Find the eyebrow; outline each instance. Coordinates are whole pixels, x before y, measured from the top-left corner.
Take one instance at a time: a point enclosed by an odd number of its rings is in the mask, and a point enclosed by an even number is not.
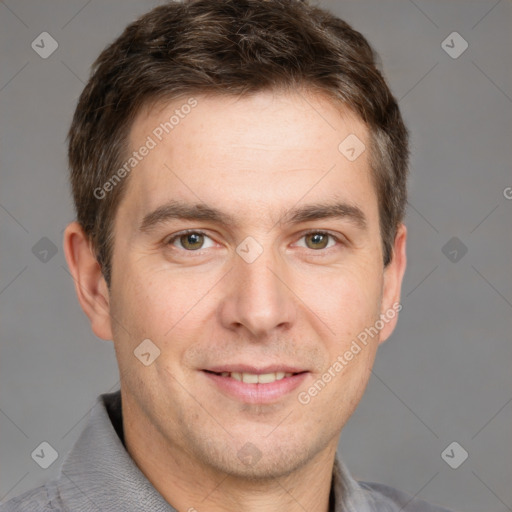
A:
[[[214,207],[199,203],[194,204],[172,200],[144,216],[139,228],[140,232],[149,232],[158,225],[174,219],[201,221],[208,221],[222,225],[237,225],[235,217]],[[342,202],[328,203],[312,204],[294,208],[285,213],[276,224],[285,225],[291,225],[314,220],[334,218],[346,219],[362,230],[366,230],[367,222],[365,214],[358,206]]]

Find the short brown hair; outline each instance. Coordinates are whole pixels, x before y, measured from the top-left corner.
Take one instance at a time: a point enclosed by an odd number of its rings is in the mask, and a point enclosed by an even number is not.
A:
[[[80,97],[69,132],[69,158],[72,188],[78,221],[91,241],[106,281],[110,285],[114,218],[127,181],[126,178],[101,199],[95,192],[108,181],[122,164],[131,125],[140,108],[153,101],[174,99],[191,94],[245,95],[265,90],[305,88],[326,94],[336,102],[354,111],[367,125],[370,135],[369,154],[373,180],[378,195],[380,224],[385,266],[391,261],[396,230],[404,215],[408,166],[408,134],[397,103],[375,63],[375,54],[366,39],[342,20],[326,11],[298,0],[186,0],[169,2],[152,10],[128,26],[120,36],[102,52],[93,65],[90,79]]]

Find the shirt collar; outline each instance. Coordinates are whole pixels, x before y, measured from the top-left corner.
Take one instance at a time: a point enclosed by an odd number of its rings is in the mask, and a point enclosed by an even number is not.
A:
[[[87,424],[63,464],[59,474],[59,494],[64,510],[110,512],[150,511],[159,512],[177,512],[170,506],[139,469],[124,447],[123,440],[119,437],[118,432],[122,435],[121,406],[121,394],[119,389],[117,392],[100,395],[92,410]]]
[[[352,477],[348,469],[336,453],[334,464],[331,489],[334,494],[334,507],[331,512],[370,512],[377,511],[375,502],[370,491],[361,487],[359,483]]]
[[[139,469],[125,448],[122,423],[121,394],[119,389],[117,392],[100,395],[92,410],[87,424],[63,463],[58,478],[58,491],[64,510],[127,511],[177,512],[165,500]],[[353,479],[344,463],[336,455],[333,469],[331,491],[333,506],[331,512],[373,512],[371,493],[364,489]]]

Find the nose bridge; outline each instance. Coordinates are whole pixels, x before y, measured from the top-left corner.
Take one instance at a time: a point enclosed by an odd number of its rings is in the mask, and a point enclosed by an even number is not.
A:
[[[231,281],[230,292],[224,305],[224,321],[228,323],[231,328],[243,326],[255,336],[262,336],[279,327],[288,326],[294,321],[294,307],[293,295],[285,284],[287,274],[284,262],[270,244],[264,247],[254,239],[247,237],[237,248],[237,255]]]

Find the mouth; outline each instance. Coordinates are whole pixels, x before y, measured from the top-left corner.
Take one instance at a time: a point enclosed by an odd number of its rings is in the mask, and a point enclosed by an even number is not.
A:
[[[303,372],[296,372],[298,373],[280,371],[276,372],[259,373],[239,372],[212,372],[208,370],[204,371],[215,374],[221,377],[234,379],[234,380],[248,384],[269,384],[292,376]]]
[[[229,397],[245,403],[255,403],[259,404],[274,403],[282,399],[301,384],[306,377],[309,371],[288,367],[270,367],[259,369],[238,366],[240,367],[206,369],[202,371],[210,382],[214,383],[217,389]]]

